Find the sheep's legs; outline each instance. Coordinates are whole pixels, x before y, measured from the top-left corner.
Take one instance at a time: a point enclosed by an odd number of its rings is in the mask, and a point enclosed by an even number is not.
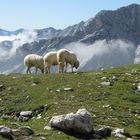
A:
[[[44,73],[44,69],[41,70],[42,74]]]
[[[65,71],[64,71],[66,74],[67,66],[67,62],[65,65]]]
[[[58,65],[58,73],[60,73],[60,65]]]
[[[38,70],[36,67],[35,74],[37,74],[37,70]]]
[[[65,64],[63,62],[59,62],[58,67],[58,71],[59,73],[63,73],[64,72],[64,68]]]
[[[73,74],[73,66],[71,64],[72,72]]]
[[[44,68],[44,74],[48,73],[48,69],[46,65]]]
[[[28,67],[26,71],[26,74],[29,74],[27,73],[31,74],[30,67]]]
[[[48,73],[50,73],[50,67],[48,67]]]

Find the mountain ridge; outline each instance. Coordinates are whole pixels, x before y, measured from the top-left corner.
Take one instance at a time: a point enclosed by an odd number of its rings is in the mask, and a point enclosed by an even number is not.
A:
[[[110,42],[112,40],[120,40],[124,41],[123,45],[130,44],[130,43],[134,44],[133,47],[133,51],[135,51],[138,46],[140,43],[140,5],[136,4],[132,4],[127,6],[119,8],[116,10],[103,10],[96,14],[95,17],[91,18],[86,21],[82,21],[77,24],[68,27],[62,30],[58,30],[51,27],[43,29],[34,29],[34,30],[37,34],[36,36],[37,40],[35,40],[31,43],[26,43],[26,42],[22,45],[16,48],[16,52],[16,56],[13,57],[13,61],[16,61],[16,57],[17,55],[17,58],[22,58],[27,54],[32,53],[36,53],[42,55],[43,55],[49,51],[53,50],[57,50],[61,48],[63,48],[69,44],[74,42],[83,43],[85,44],[85,47],[89,45],[91,45],[98,41],[107,40],[105,41]],[[130,62],[128,63],[121,61],[124,63],[117,63],[118,64],[123,65],[128,64],[134,62],[134,57],[132,57]],[[96,66],[90,66],[90,69],[96,69]],[[93,56],[92,59],[88,61],[90,62],[94,62]],[[116,63],[112,63],[110,64],[116,67]],[[129,55],[133,55],[136,53],[134,52],[131,54]],[[123,43],[118,43],[118,45],[122,44]],[[85,69],[84,67],[81,69]],[[97,68],[101,68],[101,65],[100,67]],[[89,64],[86,65],[89,66]],[[21,67],[20,70],[22,69]]]

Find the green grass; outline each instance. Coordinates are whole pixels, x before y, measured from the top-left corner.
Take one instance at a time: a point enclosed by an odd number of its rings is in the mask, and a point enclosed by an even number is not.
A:
[[[94,115],[96,115],[96,120],[94,124],[96,130],[97,129],[104,125],[122,128],[125,128],[127,132],[133,133],[139,133],[140,127],[140,120],[134,115],[136,115],[135,111],[140,117],[140,92],[136,93],[134,89],[139,82],[140,84],[140,65],[128,65],[130,66],[119,67],[110,69],[91,71],[80,71],[76,74],[69,73],[65,74],[49,74],[44,75],[40,74],[34,75],[26,75],[16,74],[4,75],[0,75],[0,85],[4,85],[4,89],[0,93],[0,125],[4,125],[8,126],[12,128],[17,127],[10,124],[13,122],[17,122],[21,126],[28,125],[34,130],[36,134],[44,135],[48,139],[77,139],[67,135],[62,132],[58,133],[60,131],[52,131],[44,130],[44,126],[49,125],[49,121],[52,116],[57,115],[64,114],[72,112],[76,112],[80,108],[85,108]],[[14,112],[18,112],[26,110],[33,110],[47,103],[50,107],[45,111],[41,113],[42,117],[43,118],[39,119],[33,118],[27,122],[20,122],[16,120],[7,117],[3,117],[3,114],[11,114]],[[103,82],[102,77],[107,77],[107,79],[111,79],[114,75],[117,79],[113,82],[112,86],[107,87],[105,86],[101,86],[101,82]],[[75,90],[67,92],[62,90],[65,87],[70,87]],[[112,108],[103,108],[103,105],[110,105]],[[34,136],[35,140],[39,137]],[[35,86],[31,85],[35,82]],[[58,88],[61,92],[57,92]]]

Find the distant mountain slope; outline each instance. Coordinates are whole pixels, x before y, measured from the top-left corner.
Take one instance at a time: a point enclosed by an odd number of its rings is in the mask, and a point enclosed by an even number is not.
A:
[[[25,55],[31,53],[35,53],[43,55],[51,50],[57,50],[66,46],[70,49],[72,48],[67,45],[74,42],[82,44],[82,46],[84,42],[85,49],[87,47],[84,52],[87,54],[82,56],[88,56],[88,52],[89,46],[93,44],[99,40],[99,44],[93,45],[93,49],[90,50],[91,57],[82,64],[86,64],[81,67],[81,69],[95,69],[104,67],[108,67],[129,64],[134,62],[136,50],[140,42],[140,5],[136,4],[133,4],[128,6],[120,8],[116,10],[104,10],[100,12],[94,17],[90,19],[85,22],[83,21],[77,24],[68,27],[63,30],[57,30],[51,27],[43,29],[35,29],[36,34],[37,38],[34,42],[30,43],[26,43],[20,46],[16,50],[16,55],[10,58],[10,63],[13,61],[15,67],[18,66],[13,72],[20,72],[23,67],[23,63],[20,67],[19,62],[16,63],[16,60],[20,58],[22,60]],[[5,68],[3,67],[1,72],[7,71],[10,69],[9,64]],[[79,47],[78,53],[82,55],[81,51],[80,53],[81,48]],[[4,61],[7,65],[9,62],[8,59]],[[116,44],[115,46],[112,42],[112,39]],[[105,49],[109,49],[108,52],[106,53]],[[3,34],[8,34],[8,33],[3,31]],[[116,48],[121,48],[118,52]],[[96,47],[101,45],[102,43],[102,47]],[[0,65],[3,61],[0,60]],[[106,42],[102,41],[106,39]],[[114,40],[120,40],[117,42]],[[75,48],[79,46],[78,44]],[[125,49],[122,47],[124,45]],[[73,48],[74,52],[76,50]],[[108,58],[105,56],[109,56]],[[112,54],[115,53],[115,55]],[[115,58],[112,57],[115,56]],[[116,58],[119,57],[119,59]]]
[[[1,29],[0,30],[0,36],[5,36],[16,35],[23,32],[25,30],[21,28],[22,29],[19,29],[15,31],[9,31]]]

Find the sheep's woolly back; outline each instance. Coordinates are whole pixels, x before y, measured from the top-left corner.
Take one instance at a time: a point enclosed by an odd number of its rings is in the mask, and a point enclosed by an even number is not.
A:
[[[27,67],[34,67],[42,69],[44,68],[44,62],[43,57],[36,54],[30,54],[26,56],[25,55],[24,61],[24,65]]]
[[[45,66],[50,65],[57,65],[58,64],[57,61],[57,52],[51,52],[47,53],[44,57],[44,64]]]
[[[74,64],[77,60],[78,62],[76,55],[72,52],[66,49],[60,49],[57,53],[57,60],[58,62],[62,62],[62,63],[66,62],[70,64]]]

